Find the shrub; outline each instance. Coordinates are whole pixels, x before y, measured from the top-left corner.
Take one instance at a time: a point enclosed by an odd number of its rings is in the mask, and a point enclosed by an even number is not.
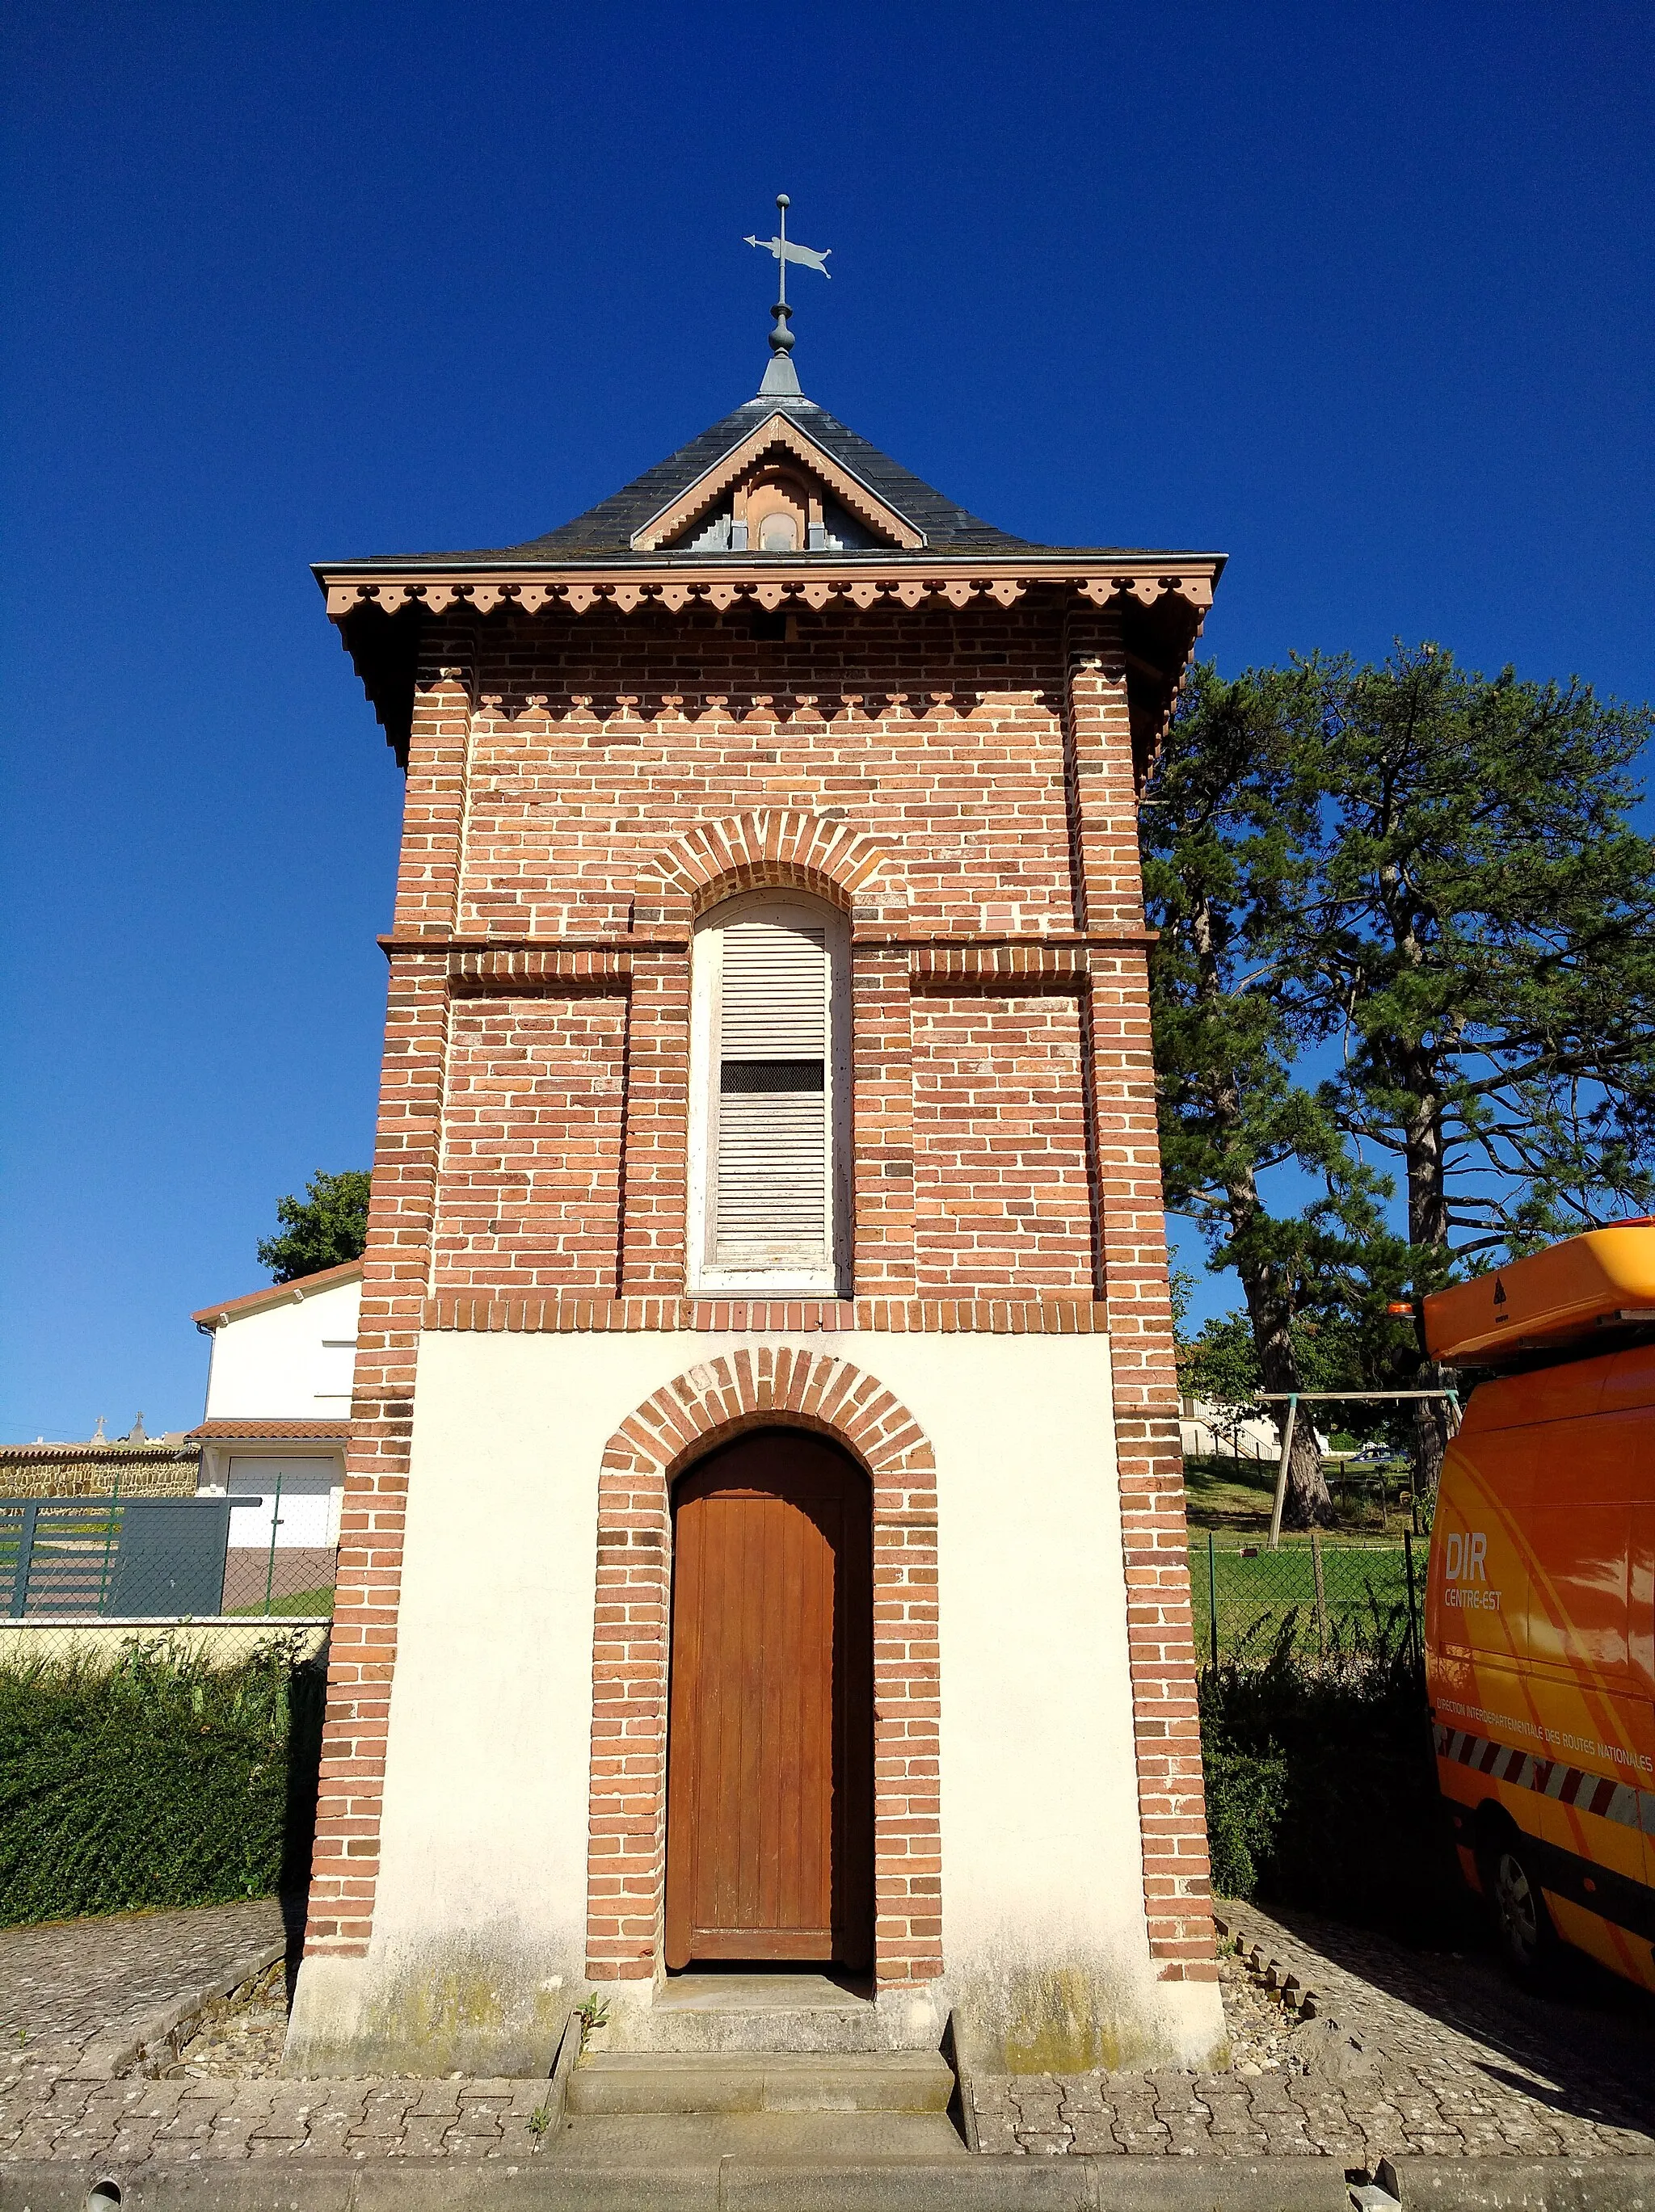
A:
[[[1404,1637],[1383,1622],[1365,1639],[1353,1639],[1324,1672],[1294,1649],[1296,1626],[1291,1615],[1281,1623],[1274,1648],[1262,1661],[1232,1660],[1202,1674],[1200,1704],[1214,1886],[1220,1893],[1294,1905],[1323,1914],[1396,1928],[1416,1938],[1459,1941],[1469,1913],[1435,1781],[1422,1686]]]
[[[33,1662],[0,1670],[0,1926],[136,1908],[214,1904],[302,1887],[307,1876],[325,1673],[319,1662],[300,1662],[290,1643],[277,1639],[234,1667],[216,1670],[167,1644],[134,1639],[113,1668],[80,1659]]]

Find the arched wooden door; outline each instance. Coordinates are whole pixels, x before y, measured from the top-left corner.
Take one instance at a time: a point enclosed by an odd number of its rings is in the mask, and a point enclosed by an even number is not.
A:
[[[670,1969],[697,1960],[830,1960],[865,1971],[873,1960],[872,1560],[869,1487],[861,1470],[832,1444],[799,1431],[773,1430],[746,1436],[710,1455],[677,1486],[670,1700],[666,1953]]]

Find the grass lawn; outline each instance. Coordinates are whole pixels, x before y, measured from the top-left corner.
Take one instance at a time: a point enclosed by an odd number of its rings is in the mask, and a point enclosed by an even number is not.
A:
[[[334,1610],[335,1588],[330,1585],[302,1592],[285,1595],[272,1595],[267,1611],[271,1617],[331,1618]],[[222,1618],[246,1618],[265,1616],[267,1609],[263,1598],[252,1604],[230,1609]]]
[[[1197,1458],[1192,1455],[1184,1461],[1187,1520],[1191,1528],[1251,1535],[1268,1530],[1276,1478],[1275,1463],[1223,1456]],[[1396,1541],[1411,1520],[1406,1498],[1407,1473],[1400,1465],[1379,1468],[1369,1463],[1344,1465],[1329,1458],[1323,1466],[1334,1500],[1338,1525],[1333,1534],[1340,1542],[1374,1538]]]
[[[1269,1462],[1221,1458],[1185,1460],[1186,1514],[1191,1528],[1250,1531],[1268,1526],[1276,1476],[1275,1466]]]
[[[1270,1649],[1288,1612],[1296,1613],[1294,1648],[1310,1657],[1348,1645],[1352,1638],[1388,1626],[1393,1640],[1407,1613],[1406,1554],[1401,1542],[1321,1540],[1322,1602],[1318,1619],[1314,1558],[1308,1537],[1286,1537],[1277,1553],[1229,1537],[1209,1547],[1205,1540],[1190,1544],[1190,1559],[1196,1646],[1202,1662],[1210,1656],[1214,1597],[1217,1606],[1220,1656],[1244,1653],[1263,1658]],[[1423,1545],[1415,1547],[1416,1592],[1424,1570]]]

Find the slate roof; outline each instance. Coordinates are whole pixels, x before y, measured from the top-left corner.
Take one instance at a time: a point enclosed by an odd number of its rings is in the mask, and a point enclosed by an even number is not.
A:
[[[656,568],[675,556],[703,564],[721,556],[676,549],[672,552],[634,552],[632,534],[684,492],[773,413],[783,413],[885,503],[917,527],[928,542],[923,552],[904,553],[894,548],[879,548],[879,560],[920,560],[940,553],[966,556],[1012,556],[1061,550],[1011,535],[974,516],[808,399],[760,398],[744,404],[672,455],[583,514],[538,538],[512,547],[389,556],[354,563],[326,564],[334,574],[356,566],[380,570],[443,563],[563,564],[593,560],[605,565],[629,562]],[[1088,551],[1117,553],[1125,549],[1091,548]]]

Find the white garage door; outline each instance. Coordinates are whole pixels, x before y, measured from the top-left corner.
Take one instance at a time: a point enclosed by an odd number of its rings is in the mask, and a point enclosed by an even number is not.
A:
[[[274,1517],[276,1549],[328,1547],[337,1542],[342,1473],[332,1459],[300,1458],[286,1459],[241,1457],[230,1461],[228,1487],[232,1498],[258,1498],[261,1504],[231,1511],[229,1544],[232,1548],[270,1548]]]

